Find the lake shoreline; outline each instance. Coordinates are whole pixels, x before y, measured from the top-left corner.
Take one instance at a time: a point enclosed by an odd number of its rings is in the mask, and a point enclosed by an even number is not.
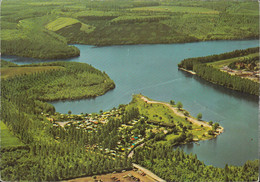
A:
[[[102,45],[94,44],[88,44],[76,42],[71,42],[66,45],[70,46],[73,45],[73,46],[77,45],[81,45],[92,46],[98,48],[106,47],[119,46],[140,46],[145,45],[143,46],[150,45],[161,45],[180,44],[196,43],[205,42],[209,42],[228,41],[242,41],[259,40],[254,37],[255,38],[237,39],[220,39],[206,40],[188,41],[172,42],[166,43],[168,42],[148,43],[131,43],[113,44],[106,44]],[[66,60],[75,58],[80,57],[81,51],[78,55],[66,57],[60,58],[44,58],[30,57],[15,55],[8,55],[2,54],[1,57],[20,57],[25,59],[28,58],[28,59],[43,60],[63,61],[67,61]],[[32,60],[32,64],[34,63]]]
[[[177,108],[175,108],[168,103],[165,102],[157,101],[150,100],[146,97],[142,95],[141,94],[141,99],[147,103],[153,104],[161,104],[168,107],[169,108],[178,116],[183,117],[186,119],[187,117],[187,121],[192,122],[193,124],[205,127],[212,128],[211,124],[210,126],[206,121],[203,121],[196,119],[193,117],[189,115],[190,116],[185,116],[184,114],[180,112],[181,110],[178,111]],[[221,126],[219,126],[217,130],[214,133],[210,139],[212,139],[224,132],[224,128]],[[197,140],[193,140],[193,142],[199,141],[202,140],[210,140],[207,138],[202,138],[204,139]],[[186,110],[182,109],[183,112]]]
[[[212,39],[206,40],[208,39],[201,40],[187,41],[165,42],[147,43],[131,43],[111,44],[94,44],[74,42],[71,42],[67,45],[86,45],[98,47],[102,47],[119,46],[137,45],[160,45],[177,44],[195,43],[203,42],[207,42],[222,41],[243,41],[258,40],[257,37],[251,37],[253,38],[235,39],[237,38],[231,39]]]
[[[142,93],[150,98],[157,100],[166,102],[172,99],[180,99],[194,117],[199,112],[203,113],[203,118],[208,121],[213,120],[225,127],[224,133],[218,137],[208,140],[200,141],[198,146],[194,143],[185,145],[180,145],[187,153],[191,152],[197,154],[199,159],[203,161],[208,165],[212,165],[220,167],[224,167],[226,163],[233,165],[243,165],[246,160],[252,160],[258,157],[254,146],[257,140],[256,130],[257,128],[257,117],[258,99],[254,98],[250,95],[223,88],[217,85],[213,85],[198,77],[187,74],[183,71],[178,71],[177,66],[180,60],[190,57],[196,57],[222,53],[239,49],[243,49],[257,46],[259,41],[210,41],[206,42],[202,42],[182,44],[161,45],[125,46],[115,46],[99,48],[98,47],[83,45],[76,45],[81,51],[81,55],[79,58],[69,59],[65,61],[88,63],[101,70],[106,72],[116,84],[116,88],[99,97],[93,98],[70,101],[58,101],[52,103],[58,113],[67,113],[70,109],[73,114],[88,113],[98,113],[102,109],[103,111],[111,109],[121,104],[128,104],[131,100],[132,94]],[[9,59],[16,63],[16,59],[20,61],[16,64],[28,64],[32,62],[27,61],[21,62],[18,57]],[[230,157],[225,157],[225,153],[235,153],[240,152]],[[241,130],[246,132],[238,133],[233,131]],[[232,145],[239,142],[242,144],[238,146]],[[204,150],[210,151],[205,155]],[[249,140],[253,137],[253,141]]]

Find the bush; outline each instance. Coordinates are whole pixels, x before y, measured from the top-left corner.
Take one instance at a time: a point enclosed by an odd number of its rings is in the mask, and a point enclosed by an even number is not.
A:
[[[197,115],[197,119],[200,120],[202,119],[202,113],[200,113]]]

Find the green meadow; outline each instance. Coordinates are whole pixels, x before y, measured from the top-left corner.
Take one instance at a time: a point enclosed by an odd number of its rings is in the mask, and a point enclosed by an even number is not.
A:
[[[18,146],[23,146],[24,144],[10,131],[9,130],[5,124],[2,122],[4,121],[0,121],[0,125],[1,137],[1,148],[6,147],[8,147],[13,146],[11,147]]]
[[[251,59],[259,57],[259,53],[252,53],[254,54],[250,54],[245,56],[237,57],[229,59],[217,61],[215,62],[207,63],[207,65],[211,65],[216,68],[223,68],[221,67],[226,66],[232,63],[246,59]]]
[[[209,139],[215,137],[213,136],[208,134],[208,131],[213,129],[210,127],[202,127],[199,125],[193,124],[185,119],[186,118],[175,114],[168,106],[164,105],[164,103],[147,103],[143,100],[141,99],[141,95],[134,95],[133,98],[132,102],[127,106],[127,110],[129,110],[132,108],[138,108],[139,110],[140,115],[142,115],[148,117],[148,121],[152,121],[156,123],[167,124],[171,124],[176,125],[179,131],[183,131],[183,127],[187,128],[188,133],[192,134],[194,140],[204,140]],[[181,133],[177,132],[167,135],[165,141],[161,141],[158,143],[165,143],[179,137]],[[178,112],[184,113],[185,111],[186,110],[182,109]],[[175,104],[173,107],[177,108]]]

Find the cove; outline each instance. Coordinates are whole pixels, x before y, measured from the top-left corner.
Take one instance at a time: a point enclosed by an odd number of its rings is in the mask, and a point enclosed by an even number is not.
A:
[[[215,139],[206,141],[200,141],[199,145],[193,144],[189,144],[181,146],[187,154],[191,152],[197,155],[199,160],[204,161],[206,165],[211,165],[219,167],[224,167],[226,163],[230,165],[242,165],[248,160],[253,160],[258,158],[258,97],[249,95],[226,89],[222,87],[207,82],[197,77],[178,70],[177,65],[181,60],[186,58],[218,54],[234,50],[259,46],[258,40],[240,40],[238,41],[219,41],[201,42],[180,44],[136,45],[97,47],[86,45],[75,45],[80,49],[81,53],[80,57],[69,59],[66,61],[71,61],[84,62],[92,65],[96,68],[106,72],[116,84],[116,88],[101,96],[94,99],[88,99],[76,101],[53,102],[57,112],[66,113],[70,110],[75,114],[83,112],[86,113],[99,112],[99,110],[108,110],[121,104],[126,104],[130,102],[132,98],[132,94],[141,93],[149,98],[161,101],[169,102],[170,100],[181,101],[186,109],[195,117],[201,111],[204,120],[208,121],[212,120],[220,123],[225,129],[224,133],[219,136]],[[2,57],[6,60],[9,60],[18,64],[26,64],[34,62],[43,62],[41,60],[13,57]]]

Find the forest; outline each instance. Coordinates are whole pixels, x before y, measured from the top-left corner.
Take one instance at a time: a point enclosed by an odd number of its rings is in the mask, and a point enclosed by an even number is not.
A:
[[[259,33],[258,24],[259,20],[258,11],[258,5],[257,1],[184,1],[174,0],[152,1],[108,0],[100,2],[90,0],[82,1],[78,0],[70,1],[48,0],[50,1],[28,0],[19,1],[17,0],[6,1],[4,0],[1,5],[1,51],[2,55],[12,55],[45,59],[54,59],[74,57],[80,54],[79,50],[74,46],[69,44],[87,44],[100,46],[111,45],[138,44],[151,44],[188,42],[214,40],[257,39]]]
[[[259,82],[252,81],[252,80],[240,77],[236,75],[232,75],[226,72],[221,71],[220,68],[217,68],[213,65],[232,58],[237,58],[243,60],[243,62],[248,61],[254,62],[255,66],[254,67],[252,62],[253,69],[255,72],[254,68],[258,65],[255,63],[257,56],[250,58],[245,58],[243,57],[254,53],[258,54],[259,50],[259,46],[255,48],[250,48],[243,50],[237,50],[230,52],[217,55],[213,55],[204,57],[193,58],[189,58],[181,61],[178,65],[179,68],[183,68],[187,70],[191,70],[195,72],[200,77],[210,82],[221,85],[228,88],[242,92],[247,93],[254,95],[259,95]],[[233,61],[226,66],[234,68],[233,64],[236,64],[237,61]]]
[[[226,165],[225,168],[219,168],[211,166],[207,166],[202,162],[197,159],[197,156],[191,153],[189,154],[184,153],[183,150],[179,149],[173,150],[171,145],[167,144],[155,144],[151,146],[145,146],[141,148],[137,148],[135,152],[133,161],[138,163],[143,166],[149,169],[167,181],[257,181],[258,177],[258,172],[259,160],[252,161],[248,161],[242,166],[230,166]]]
[[[2,80],[2,87],[3,91],[9,90],[4,85],[12,85],[13,89],[17,91],[13,96],[14,97],[19,94],[23,93],[27,95],[36,100],[46,101],[63,100],[71,100],[94,97],[101,95],[114,88],[115,86],[114,82],[112,81],[106,73],[102,72],[87,64],[81,63],[75,63],[63,62],[59,62],[45,63],[16,66],[1,68],[2,73],[1,77],[8,77]],[[2,62],[4,66],[7,63],[5,63]],[[25,92],[24,88],[27,88]],[[22,77],[18,75],[23,75]],[[20,91],[21,93],[17,92]]]
[[[138,163],[168,181],[256,181],[259,174],[259,160],[248,161],[242,166],[228,166],[221,168],[206,165],[197,159],[196,155],[183,153],[180,149],[172,150],[176,146],[195,141],[208,139],[216,137],[219,124],[215,122],[205,122],[210,127],[196,126],[186,120],[190,116],[188,111],[184,110],[181,102],[175,103],[171,100],[171,105],[187,117],[178,117],[163,105],[146,103],[138,96],[134,96],[132,102],[126,105],[121,105],[108,111],[97,113],[83,113],[79,115],[57,113],[54,106],[47,102],[61,100],[74,100],[86,98],[94,98],[104,94],[115,87],[115,83],[106,73],[96,69],[90,65],[81,63],[60,61],[19,66],[10,62],[1,60],[1,104],[0,113],[1,139],[0,160],[1,180],[6,181],[60,181],[85,176],[92,176],[132,169],[132,162]],[[10,55],[43,59],[52,59],[56,60],[79,56],[81,51],[73,44],[86,44],[98,46],[134,44],[145,44],[178,43],[215,40],[258,39],[259,33],[259,11],[257,1],[221,1],[141,0],[105,0],[101,2],[93,0],[2,0],[1,5],[1,56]],[[258,94],[259,83],[253,82],[221,72],[209,63],[222,60],[257,53],[259,48],[254,48],[245,50],[239,50],[228,53],[200,58],[194,58],[183,60],[178,66],[195,71],[197,75],[226,87],[256,95]],[[257,68],[256,58],[248,60],[243,58],[242,62],[235,62],[228,65],[232,68],[236,68],[243,63],[248,70]],[[67,122],[65,126],[59,125],[60,121]],[[203,117],[198,113],[198,121]],[[132,151],[134,157],[128,157]],[[143,143],[145,147],[138,147]]]
[[[56,113],[54,107],[44,101],[59,98],[59,94],[52,97],[47,96],[41,91],[46,85],[46,80],[56,80],[51,76],[57,74],[53,72],[62,71],[67,81],[76,82],[72,79],[85,72],[89,74],[97,74],[102,78],[109,79],[108,76],[89,65],[80,63],[61,62],[48,63],[34,64],[30,65],[32,69],[41,66],[59,66],[65,68],[58,70],[45,70],[42,72],[31,72],[27,74],[14,74],[8,78],[1,78],[1,117],[2,121],[15,137],[17,137],[22,143],[18,142],[13,146],[9,146],[1,147],[1,176],[4,181],[16,181],[20,180],[33,181],[56,181],[70,179],[83,176],[91,176],[131,169],[133,161],[146,167],[152,170],[157,174],[166,179],[177,179],[173,176],[171,166],[167,164],[168,167],[162,167],[157,165],[164,165],[161,156],[166,155],[171,158],[166,162],[171,162],[173,154],[178,156],[179,163],[189,167],[180,166],[183,177],[178,178],[182,181],[190,179],[189,175],[184,176],[185,174],[190,173],[190,169],[199,169],[205,171],[205,177],[195,173],[193,179],[201,180],[206,179],[206,175],[213,175],[213,171],[223,172],[223,169],[203,165],[203,163],[193,157],[186,159],[188,155],[181,152],[172,150],[173,146],[192,139],[193,135],[188,134],[191,128],[189,123],[185,124],[185,120],[182,121],[175,116],[165,115],[167,112],[163,106],[150,106],[140,107],[145,103],[138,101],[138,96],[128,105],[120,105],[108,112],[100,111],[100,115],[96,113],[76,115],[72,116],[70,111],[66,116],[66,118],[74,117],[79,119],[70,122],[64,127],[57,124],[61,117],[65,118],[65,114]],[[232,167],[228,166],[228,172],[225,179],[233,180],[254,179],[258,169],[253,161],[249,161],[242,167]],[[137,136],[141,139],[140,142],[150,140],[150,144],[154,143],[172,146],[167,148],[159,147],[153,149],[158,155],[149,151],[150,147],[147,147],[139,149],[135,146],[126,150],[132,142],[133,136]],[[169,123],[172,119],[177,126],[175,131],[167,126],[159,126],[146,122],[152,118],[156,118],[157,122],[164,123],[161,118],[168,118]],[[103,123],[102,117],[107,118],[104,124],[93,125],[92,129],[84,129],[83,122],[87,118],[94,122],[93,118],[100,118]],[[3,68],[28,67],[28,65],[20,66],[8,62],[2,61]],[[128,152],[132,151],[135,147],[136,149],[133,159],[128,158]],[[174,133],[168,132],[167,136],[162,132],[160,132],[160,128],[165,128]],[[156,107],[160,108],[161,112],[156,117],[153,113]],[[223,178],[214,175],[211,179],[218,179],[223,182]],[[64,85],[65,88],[74,89],[74,84],[70,85]],[[185,164],[191,159],[196,163],[187,165]],[[156,169],[150,167],[149,163],[156,164]],[[234,173],[240,171],[243,175],[235,176]],[[172,135],[176,135],[176,139],[166,137]],[[72,99],[64,94],[65,99]],[[112,151],[117,153],[107,153],[107,151]],[[50,117],[57,118],[51,121]],[[150,162],[150,156],[154,159]],[[163,148],[164,154],[160,153]],[[61,82],[58,78],[57,84]],[[156,133],[150,132],[152,129]],[[157,161],[156,157],[160,156]]]
[[[258,56],[247,58],[245,58],[238,61],[233,62],[228,65],[229,68],[234,69],[240,70],[245,69],[249,71],[255,71],[259,70],[259,55],[256,55]]]
[[[99,174],[108,172],[119,171],[123,169],[127,169],[131,167],[130,163],[126,160],[121,158],[108,158],[101,153],[85,149],[86,144],[84,140],[88,134],[81,131],[82,140],[79,140],[79,134],[76,128],[71,127],[67,134],[63,129],[53,127],[53,124],[47,120],[43,113],[50,114],[55,114],[55,108],[50,104],[43,101],[63,98],[70,99],[76,99],[74,97],[65,93],[58,92],[50,97],[45,95],[42,91],[48,83],[63,87],[69,91],[74,89],[75,84],[81,84],[76,82],[78,77],[86,78],[79,90],[82,91],[77,95],[90,94],[91,97],[94,91],[97,96],[105,91],[94,90],[84,93],[84,90],[88,90],[88,74],[92,79],[95,74],[96,81],[93,78],[91,84],[96,84],[101,80],[100,84],[104,84],[104,80],[107,80],[107,88],[111,89],[111,84],[114,85],[113,81],[105,74],[89,65],[80,63],[55,62],[53,63],[36,64],[30,65],[31,69],[41,66],[63,66],[65,69],[61,71],[53,70],[20,75],[14,75],[8,79],[1,78],[1,119],[7,127],[22,143],[15,146],[11,146],[1,147],[1,176],[3,180],[8,181],[26,180],[31,181],[55,181],[82,176]],[[17,65],[3,61],[3,67],[17,67]],[[63,78],[67,81],[67,85],[62,82]],[[60,141],[56,136],[58,132]],[[23,65],[18,67],[22,69]]]

